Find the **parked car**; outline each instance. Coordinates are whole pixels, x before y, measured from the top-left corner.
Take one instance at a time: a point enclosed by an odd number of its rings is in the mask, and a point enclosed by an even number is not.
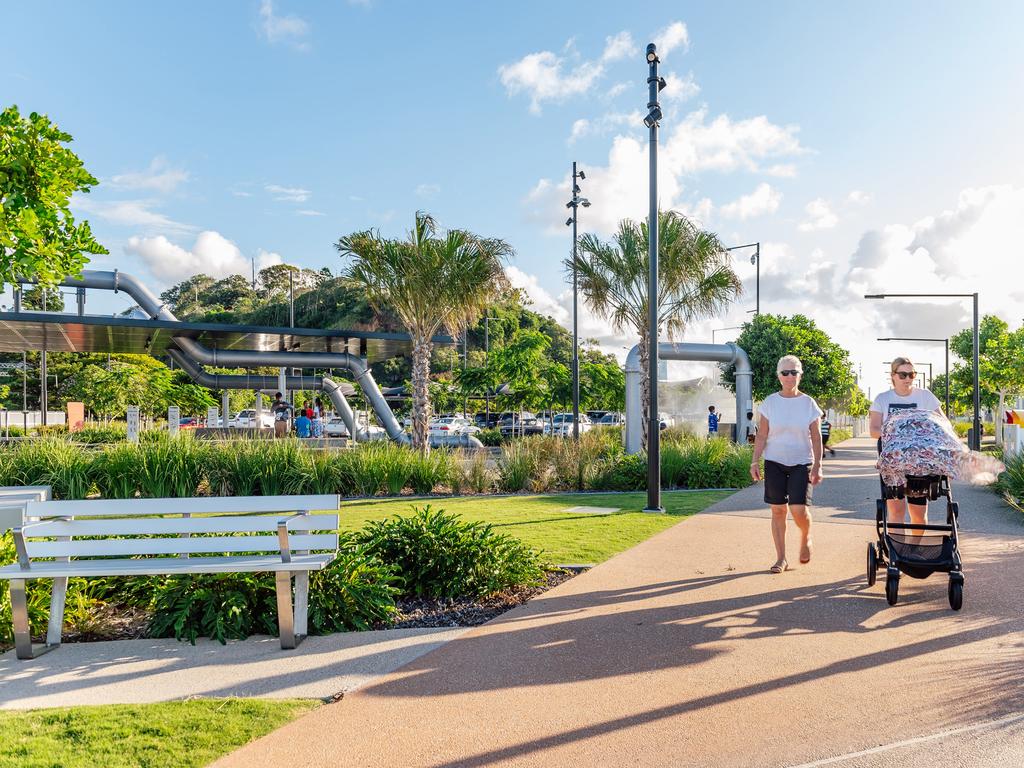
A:
[[[247,409],[239,412],[228,419],[228,428],[273,428],[274,424],[274,415],[268,411],[262,411],[259,418],[259,423],[257,423],[257,417],[255,409]]]
[[[349,431],[343,420],[340,416],[335,416],[328,419],[324,426],[324,437],[336,438],[349,437]]]
[[[622,426],[625,422],[624,414],[615,412],[606,412],[595,424],[599,426]]]
[[[509,413],[506,418],[502,418],[499,423],[499,427],[502,437],[540,435],[544,433],[544,426],[533,413],[527,412],[520,413]]]
[[[184,417],[179,419],[179,430],[192,429],[196,429],[200,424],[198,417]]]
[[[544,424],[544,434],[548,435],[563,436],[569,436],[573,434],[573,430],[574,422],[572,413],[557,413],[551,421]],[[579,433],[587,432],[591,427],[592,423],[586,414],[580,413]]]

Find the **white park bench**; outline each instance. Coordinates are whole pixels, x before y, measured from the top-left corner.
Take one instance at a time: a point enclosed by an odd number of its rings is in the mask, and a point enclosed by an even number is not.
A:
[[[21,520],[12,527],[18,562],[0,569],[0,579],[9,580],[17,658],[29,659],[60,646],[67,578],[246,572],[275,572],[280,641],[282,649],[294,649],[307,633],[309,572],[325,568],[337,555],[338,495],[174,498],[70,501],[27,500],[12,492],[10,500],[0,493],[0,509],[14,503],[21,504]],[[54,580],[45,646],[31,643],[25,584],[32,579]],[[333,510],[334,514],[310,514],[315,510]],[[292,578],[295,582],[294,609],[292,598]]]

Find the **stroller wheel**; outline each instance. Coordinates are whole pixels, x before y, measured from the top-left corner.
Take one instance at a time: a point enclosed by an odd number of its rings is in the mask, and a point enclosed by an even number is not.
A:
[[[867,582],[869,587],[873,586],[876,581],[877,565],[878,567],[876,550],[874,544],[869,544],[867,551]]]
[[[963,598],[963,583],[962,579],[956,579],[951,576],[948,588],[948,595],[950,607],[957,612],[962,608]]]
[[[886,598],[889,605],[892,606],[896,605],[898,600],[899,576],[898,574],[888,574],[886,581]]]

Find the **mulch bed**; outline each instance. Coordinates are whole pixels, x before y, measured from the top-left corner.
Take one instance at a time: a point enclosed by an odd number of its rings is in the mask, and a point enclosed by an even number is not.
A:
[[[566,581],[587,568],[575,568],[548,572],[545,582],[537,586],[514,588],[477,600],[466,598],[453,599],[441,598],[410,598],[397,601],[399,612],[394,623],[386,625],[376,625],[373,629],[463,627],[478,626]],[[150,614],[145,610],[123,606],[104,605],[91,616],[88,626],[74,631],[65,631],[62,643],[87,642],[144,638]],[[0,653],[13,647],[0,643]]]

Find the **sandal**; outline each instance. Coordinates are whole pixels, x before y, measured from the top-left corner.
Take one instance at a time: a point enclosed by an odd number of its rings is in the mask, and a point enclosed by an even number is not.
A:
[[[788,570],[788,564],[786,560],[782,560],[777,562],[769,569],[770,573],[777,574],[781,573],[786,570]]]
[[[800,564],[806,564],[810,562],[811,558],[812,540],[808,539],[808,541],[801,547],[800,560]]]

